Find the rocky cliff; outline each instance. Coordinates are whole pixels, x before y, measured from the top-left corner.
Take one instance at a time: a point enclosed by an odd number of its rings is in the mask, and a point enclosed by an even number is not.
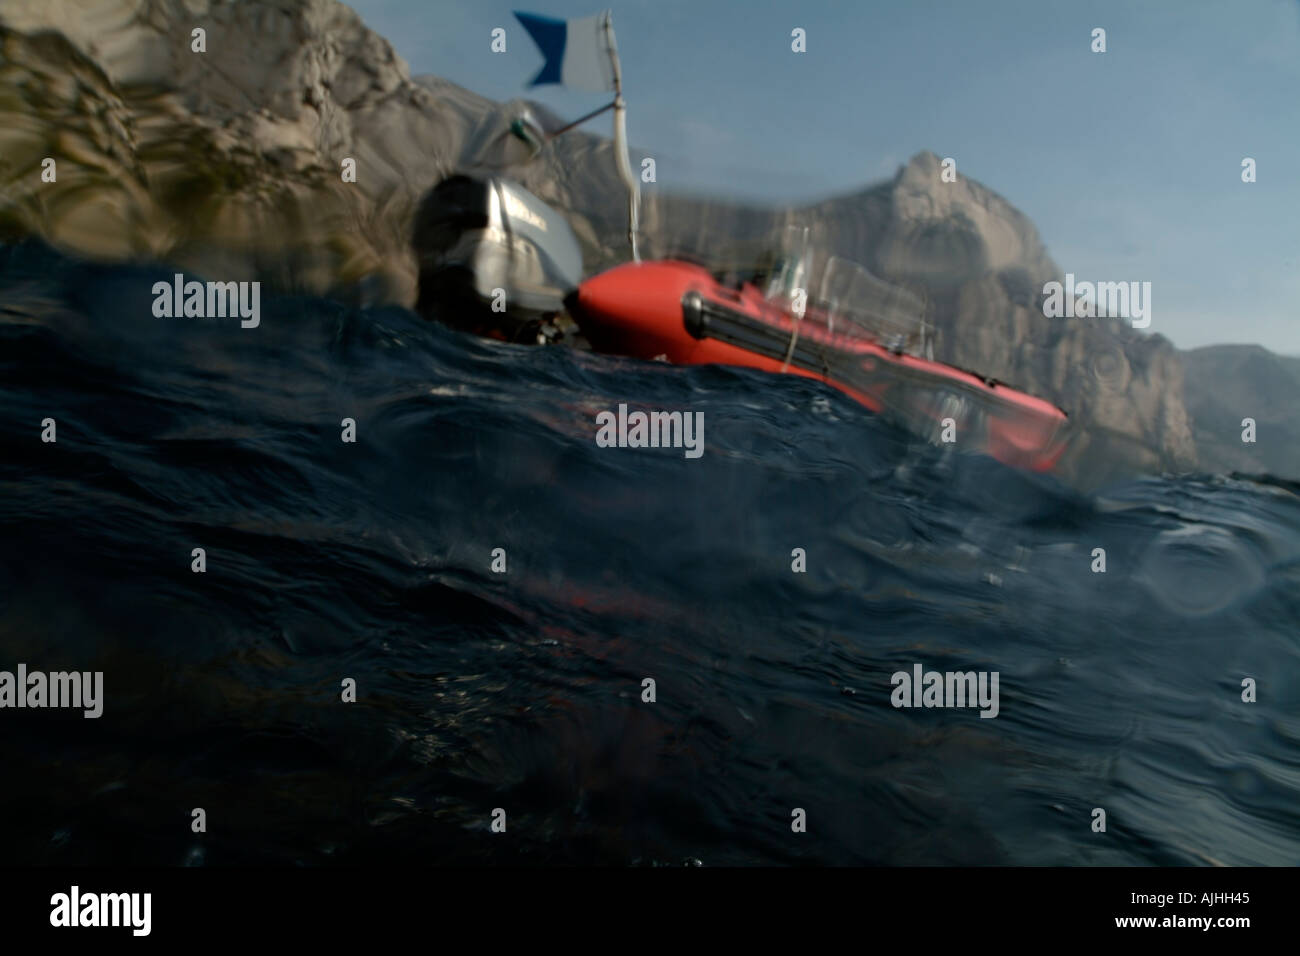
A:
[[[235,4],[193,0],[7,0],[0,8],[0,237],[38,235],[77,254],[114,259],[155,257],[196,273],[232,278],[258,277],[283,287],[413,305],[417,269],[409,241],[412,215],[420,195],[454,169],[470,164],[475,130],[511,109],[434,77],[411,78],[404,62],[348,8],[332,0],[263,0]],[[1069,411],[1082,431],[1069,464],[1074,473],[1100,479],[1120,470],[1180,470],[1196,466],[1180,356],[1164,338],[1136,333],[1117,319],[1046,319],[1040,307],[1042,283],[1061,277],[1030,222],[1002,198],[968,178],[944,184],[936,156],[921,152],[887,183],[800,209],[774,210],[686,198],[647,185],[643,220],[647,254],[684,250],[715,259],[739,242],[763,240],[786,221],[814,222],[829,250],[925,294],[938,334],[936,356],[1050,397]],[[541,198],[568,213],[592,272],[624,258],[625,207],[607,140],[577,130],[558,139],[514,176]],[[57,182],[42,182],[42,160],[56,160]],[[356,183],[340,177],[346,158],[356,160]],[[205,53],[192,50],[194,29],[205,29]]]
[[[1263,473],[1292,478],[1300,476],[1300,358],[1281,357],[1255,345],[1218,345],[1183,352],[1186,367],[1185,400],[1193,419],[1199,466],[1206,471]],[[1254,441],[1243,441],[1245,418],[1254,421]]]
[[[243,277],[256,273],[318,291],[361,282],[378,298],[414,301],[414,270],[406,249],[404,217],[414,197],[444,176],[457,162],[466,127],[464,115],[435,92],[411,81],[406,67],[387,42],[368,30],[350,9],[332,0],[290,0],[233,4],[160,0],[8,0],[0,9],[0,223],[6,235],[37,233],[68,250],[99,257],[155,256],[195,271]],[[41,163],[46,156],[56,160],[57,183],[42,182]],[[356,160],[356,184],[342,182],[342,163]],[[192,50],[192,30],[205,30],[205,53]]]

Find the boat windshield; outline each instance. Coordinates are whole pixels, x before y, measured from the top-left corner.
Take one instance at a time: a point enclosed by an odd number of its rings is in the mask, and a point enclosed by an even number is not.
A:
[[[926,355],[932,349],[932,330],[925,318],[925,303],[919,296],[904,288],[883,281],[855,262],[834,255],[826,259],[820,283],[816,283],[814,264],[821,261],[807,226],[786,225],[777,244],[748,276],[768,302],[806,322],[812,322],[834,334],[869,339],[895,351]]]
[[[813,248],[808,226],[786,226],[782,234],[780,244],[770,271],[766,276],[765,297],[768,301],[801,317],[804,313],[811,294],[809,287],[812,277]]]
[[[817,298],[820,308],[824,309],[825,323],[832,333],[869,337],[896,351],[917,353],[928,349],[931,329],[925,319],[925,304],[919,297],[906,289],[884,282],[858,264],[833,255],[827,263]]]

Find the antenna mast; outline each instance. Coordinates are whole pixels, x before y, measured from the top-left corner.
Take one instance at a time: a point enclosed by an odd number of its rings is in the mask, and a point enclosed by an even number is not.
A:
[[[614,103],[614,152],[619,175],[628,190],[629,219],[628,238],[634,263],[640,261],[638,246],[639,206],[639,183],[632,170],[629,156],[626,129],[626,104],[622,94],[621,70],[612,23],[612,13],[608,9],[604,13],[604,26],[610,54],[616,97]]]

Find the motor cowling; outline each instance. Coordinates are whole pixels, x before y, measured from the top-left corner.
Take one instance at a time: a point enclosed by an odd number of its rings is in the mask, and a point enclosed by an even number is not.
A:
[[[457,175],[442,181],[423,198],[415,218],[412,240],[419,264],[419,295],[416,309],[423,315],[463,329],[513,340],[526,340],[534,329],[563,310],[565,298],[577,288],[582,278],[582,254],[576,238],[565,218],[515,182],[499,175]]]

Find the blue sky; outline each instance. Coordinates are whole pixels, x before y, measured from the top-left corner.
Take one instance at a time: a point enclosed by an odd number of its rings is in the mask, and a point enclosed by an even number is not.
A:
[[[1184,348],[1219,342],[1258,342],[1285,354],[1300,355],[1300,0],[997,0],[930,2],[923,0],[528,0],[355,0],[349,4],[407,60],[413,74],[433,73],[497,100],[527,95],[574,119],[606,98],[549,86],[524,89],[543,60],[511,13],[515,8],[566,19],[613,9],[628,103],[632,144],[656,158],[659,187],[781,202],[812,199],[855,190],[893,174],[898,165],[925,148],[957,160],[958,170],[995,190],[1033,219],[1056,263],[1079,279],[1152,282],[1152,327]],[[1258,161],[1258,182],[1244,185],[1240,178],[1243,157]],[[807,30],[807,53],[792,53],[790,34],[796,26]],[[507,29],[507,53],[489,51],[491,29]],[[1107,53],[1090,52],[1092,28],[1107,29]],[[586,128],[608,135],[607,116]]]

